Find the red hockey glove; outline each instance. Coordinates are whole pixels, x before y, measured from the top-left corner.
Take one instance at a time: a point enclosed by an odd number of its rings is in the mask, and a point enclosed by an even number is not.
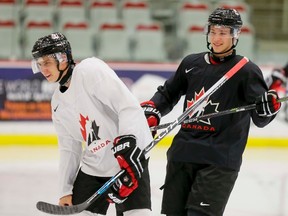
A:
[[[278,113],[280,109],[281,105],[281,102],[277,102],[278,97],[279,99],[277,92],[274,90],[270,90],[266,92],[261,96],[257,97],[255,102],[256,104],[256,112],[257,112],[259,116],[268,117],[272,116]]]
[[[139,149],[136,144],[136,140],[135,136],[131,135],[123,135],[115,138],[114,142],[114,146],[112,149],[121,169],[125,169],[125,173],[121,176],[111,189],[110,196],[108,192],[108,198],[111,202],[115,202],[123,200],[123,203],[127,197],[138,187],[138,179],[141,178],[143,172],[148,163],[142,150]]]
[[[144,113],[146,117],[149,127],[154,127],[159,125],[161,117],[161,113],[159,111],[156,107],[153,101],[145,101],[140,104],[144,111]],[[154,131],[152,131],[152,135],[154,138],[157,132],[156,130]]]

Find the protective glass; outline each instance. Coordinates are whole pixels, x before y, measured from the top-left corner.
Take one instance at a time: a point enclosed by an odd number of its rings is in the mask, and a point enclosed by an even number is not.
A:
[[[59,53],[61,52],[57,53],[56,53],[43,56],[35,59],[35,57],[31,62],[31,67],[34,74],[41,72],[45,67],[49,67],[53,64],[55,64],[55,60],[59,62],[59,63],[63,62],[67,62],[67,57],[65,53]]]

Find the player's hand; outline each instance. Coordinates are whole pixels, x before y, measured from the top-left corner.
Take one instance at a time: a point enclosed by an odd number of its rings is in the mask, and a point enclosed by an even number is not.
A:
[[[114,146],[112,149],[113,153],[119,164],[120,168],[125,170],[125,173],[120,176],[116,183],[112,186],[111,191],[108,192],[108,200],[117,203],[115,200],[120,199],[125,200],[138,186],[138,181],[142,176],[144,170],[148,163],[142,150],[139,149],[136,144],[136,137],[132,135],[123,135],[115,138],[114,142]]]
[[[72,195],[67,195],[59,199],[59,205],[62,206],[72,206]]]
[[[121,204],[122,203],[128,198],[128,196],[124,196],[124,194],[120,194],[122,193],[120,191],[123,185],[120,179],[117,179],[115,183],[111,186],[112,187],[108,189],[107,197],[107,201],[111,203]]]
[[[153,101],[145,101],[140,104],[144,111],[144,113],[146,117],[149,127],[155,127],[159,125],[161,117],[161,113],[160,112],[156,107]],[[153,131],[152,132],[152,136],[155,137],[157,130]]]
[[[259,116],[265,117],[269,117],[274,115],[278,113],[280,109],[281,105],[281,102],[277,102],[277,99],[279,99],[277,92],[274,90],[270,90],[266,92],[261,96],[257,97],[255,102],[256,106],[256,112],[257,112]]]

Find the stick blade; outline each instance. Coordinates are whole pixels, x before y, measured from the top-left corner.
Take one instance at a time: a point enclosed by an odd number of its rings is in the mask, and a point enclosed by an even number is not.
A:
[[[37,209],[41,211],[49,214],[58,215],[70,215],[79,213],[83,211],[88,207],[87,203],[83,203],[78,205],[68,206],[61,206],[39,201],[36,205]]]

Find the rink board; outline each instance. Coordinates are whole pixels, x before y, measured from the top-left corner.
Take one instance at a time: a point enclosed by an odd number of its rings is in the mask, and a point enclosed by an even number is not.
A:
[[[50,146],[57,145],[57,137],[53,135],[0,135],[0,146],[18,145],[33,146]],[[269,138],[261,137],[250,137],[248,140],[247,147],[270,147],[281,148],[283,147],[288,148],[288,138],[275,138],[267,137]],[[173,139],[174,136],[168,135],[168,136],[162,139],[157,145],[157,146],[161,146],[168,147],[171,143]]]

